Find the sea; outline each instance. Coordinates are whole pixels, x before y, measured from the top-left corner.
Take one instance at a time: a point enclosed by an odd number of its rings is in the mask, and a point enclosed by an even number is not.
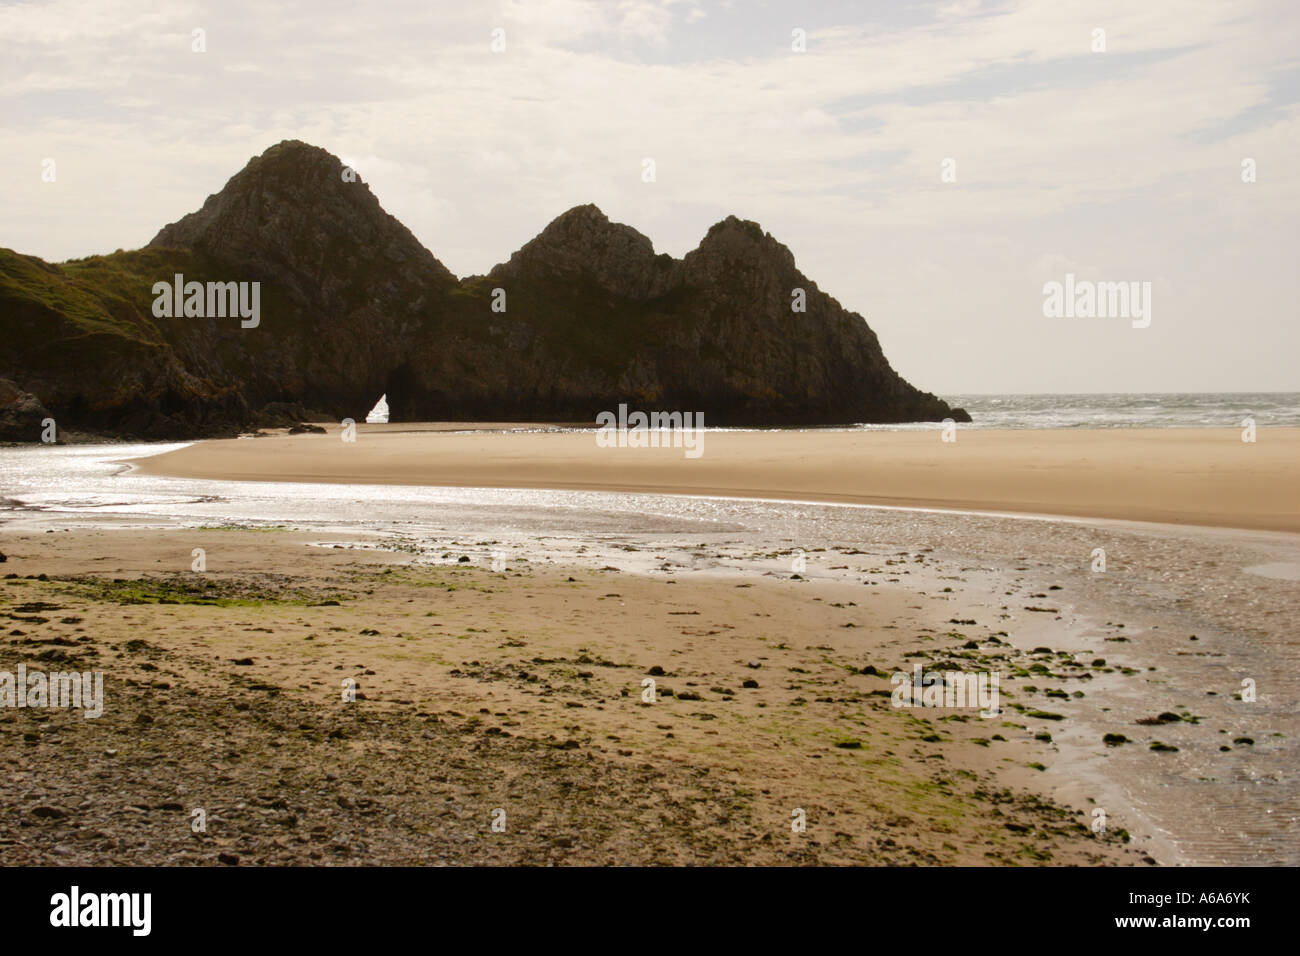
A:
[[[1300,426],[1300,392],[1260,392],[1256,393],[1106,393],[1084,394],[953,394],[941,396],[954,408],[963,408],[971,415],[973,422],[963,428],[995,429],[1216,427],[1241,428],[1248,417],[1259,427]],[[865,430],[917,430],[935,428],[934,422],[853,426]],[[385,395],[365,419],[370,423],[387,423],[390,415]]]
[[[963,394],[942,396],[953,408],[963,408],[972,416],[972,423],[963,427],[989,429],[1078,428],[1246,427],[1241,423],[1249,417],[1259,427],[1300,426],[1300,392],[1255,393],[1126,393],[1102,394]],[[874,428],[896,428],[901,426],[866,426]]]

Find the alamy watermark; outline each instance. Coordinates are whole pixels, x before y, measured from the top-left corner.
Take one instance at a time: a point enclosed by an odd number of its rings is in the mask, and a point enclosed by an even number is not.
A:
[[[893,708],[927,707],[940,708],[980,708],[980,718],[988,719],[1000,715],[999,673],[995,672],[925,671],[920,663],[916,663],[911,675],[901,671],[891,675],[891,684],[896,685],[890,698]]]
[[[149,936],[151,929],[151,892],[105,893],[82,892],[78,885],[72,885],[68,893],[56,893],[50,897],[51,912],[49,919],[50,925],[57,928],[96,927],[129,927],[135,937]]]
[[[16,674],[0,670],[0,707],[34,708],[41,707],[82,709],[86,719],[98,718],[103,714],[103,672],[52,672],[28,671],[25,664],[19,664]]]
[[[1130,318],[1133,329],[1150,327],[1152,301],[1151,282],[1126,281],[1110,282],[1076,281],[1073,273],[1067,273],[1064,283],[1052,281],[1043,285],[1043,316],[1050,318]]]
[[[152,308],[154,317],[207,317],[212,318],[241,317],[241,328],[256,328],[260,323],[260,282],[185,282],[183,274],[177,273],[172,283],[160,280],[151,287],[155,298]]]
[[[596,416],[598,427],[596,434],[597,446],[603,448],[611,447],[650,448],[670,447],[685,448],[685,458],[694,459],[702,457],[704,429],[702,412],[656,412],[628,411],[628,405],[624,403],[618,406],[618,413],[603,411]]]

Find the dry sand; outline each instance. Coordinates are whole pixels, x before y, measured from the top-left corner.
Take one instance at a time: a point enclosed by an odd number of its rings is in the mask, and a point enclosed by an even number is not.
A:
[[[355,443],[342,442],[336,426],[326,435],[287,435],[205,442],[134,462],[145,473],[195,478],[629,491],[828,501],[960,510],[1046,514],[1300,532],[1300,428],[1259,429],[1257,442],[1245,443],[1236,429],[959,430],[955,442],[942,442],[938,429],[912,432],[812,431],[705,432],[702,457],[687,459],[682,448],[598,448],[594,432],[445,432],[446,425],[360,425]]]

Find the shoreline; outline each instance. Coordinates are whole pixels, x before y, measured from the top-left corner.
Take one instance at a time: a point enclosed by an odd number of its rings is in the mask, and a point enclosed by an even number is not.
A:
[[[686,459],[680,448],[599,448],[589,432],[450,432],[428,427],[358,425],[356,442],[342,442],[338,425],[320,434],[201,441],[177,450],[125,461],[144,475],[223,480],[617,492],[859,505],[995,515],[1001,513],[1094,520],[1114,520],[1300,533],[1300,488],[1294,477],[1300,457],[1300,428],[1260,428],[1256,444],[1242,443],[1236,429],[971,430],[944,444],[935,431],[704,432],[702,458]]]

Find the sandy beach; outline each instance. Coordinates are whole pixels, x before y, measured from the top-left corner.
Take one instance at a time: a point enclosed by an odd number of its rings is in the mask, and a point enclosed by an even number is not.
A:
[[[146,474],[249,481],[368,483],[514,488],[586,489],[820,501],[993,512],[1029,513],[1300,532],[1300,428],[1260,428],[1256,443],[1245,443],[1234,429],[959,430],[954,442],[942,442],[939,430],[705,432],[700,458],[688,459],[681,448],[598,448],[593,432],[446,433],[446,425],[358,425],[356,442],[342,442],[337,425],[327,433],[204,442],[134,462]]]
[[[461,432],[363,427],[354,445],[333,434],[261,437],[168,448],[110,445],[7,449],[0,464],[0,621],[8,650],[1,668],[102,670],[108,699],[97,720],[59,709],[0,709],[9,787],[0,803],[8,859],[30,863],[660,864],[1296,864],[1300,659],[1293,631],[1300,560],[1293,493],[1284,481],[1294,430],[1263,430],[1254,446],[1228,431],[962,433],[954,446],[930,432],[709,432],[702,460],[686,460],[679,449],[598,449],[590,432]],[[890,677],[919,665],[938,671],[1000,675],[1003,713],[989,720],[966,708],[895,708]],[[721,486],[721,498],[648,493],[649,487],[697,491]],[[936,510],[860,508],[875,499],[926,504]],[[1177,501],[1182,525],[1110,519],[1168,515]],[[1029,512],[1070,512],[1092,516],[1024,520]],[[207,831],[191,830],[193,810],[207,813]],[[960,510],[988,502],[1005,515]]]

